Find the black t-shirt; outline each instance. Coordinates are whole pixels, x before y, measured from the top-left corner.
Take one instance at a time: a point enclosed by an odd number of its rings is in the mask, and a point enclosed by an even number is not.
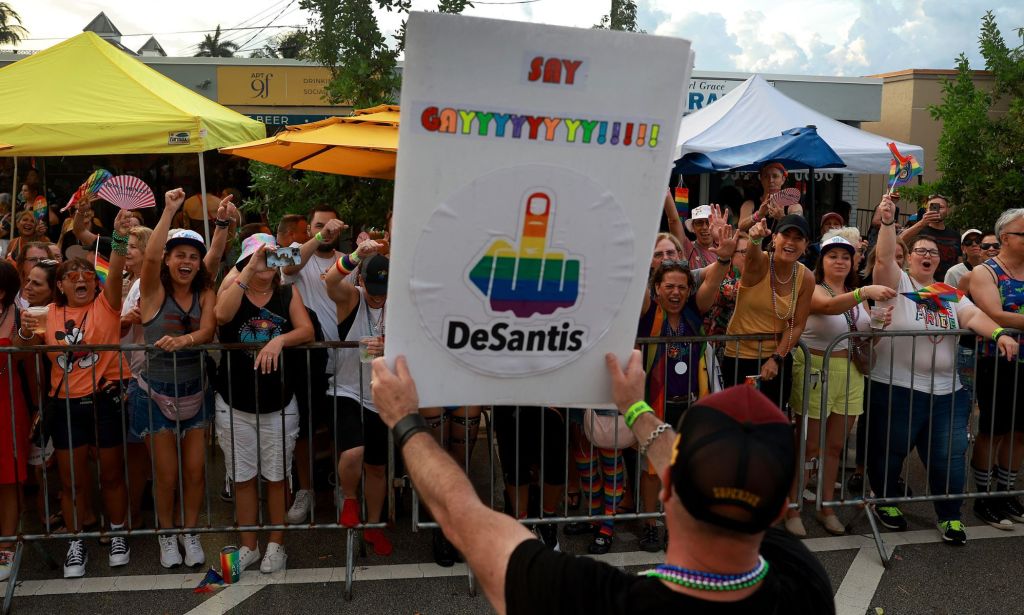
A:
[[[925,226],[918,235],[928,237],[934,240],[940,253],[940,263],[935,276],[936,280],[943,281],[948,269],[960,262],[961,253],[960,234],[954,229],[947,227],[941,230],[935,229],[929,226]]]
[[[224,350],[222,354],[216,389],[226,403],[239,410],[254,413],[269,413],[279,411],[289,403],[295,392],[294,361],[279,361],[277,370],[265,375],[254,370],[254,359],[259,350]],[[253,306],[247,296],[243,296],[238,310],[232,320],[218,328],[218,338],[223,343],[265,343],[292,330],[289,311],[292,294],[291,286],[281,286],[276,289],[268,302],[262,307]]]
[[[796,539],[777,529],[769,529],[761,546],[761,553],[770,564],[769,572],[758,591],[743,600],[735,602],[710,602],[671,590],[658,579],[636,576],[590,558],[577,557],[549,550],[538,540],[526,541],[517,547],[510,558],[506,575],[505,599],[508,614],[596,615],[627,614],[636,615],[673,613],[731,615],[786,613],[835,614],[833,593],[828,576],[816,558]]]

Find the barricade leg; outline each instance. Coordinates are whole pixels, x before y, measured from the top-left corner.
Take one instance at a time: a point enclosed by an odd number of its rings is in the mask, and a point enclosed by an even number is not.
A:
[[[346,550],[345,573],[345,587],[343,596],[346,601],[351,601],[353,596],[352,590],[354,561],[355,530],[351,529],[346,529]]]
[[[12,601],[17,582],[17,578],[24,549],[24,542],[18,541],[16,545],[13,564],[10,575],[7,581],[7,586],[2,606],[2,614],[7,615],[11,610]]]
[[[884,568],[888,569],[891,564],[891,553],[888,552],[883,538],[882,533],[875,516],[871,514],[867,514],[867,516],[879,555]]]

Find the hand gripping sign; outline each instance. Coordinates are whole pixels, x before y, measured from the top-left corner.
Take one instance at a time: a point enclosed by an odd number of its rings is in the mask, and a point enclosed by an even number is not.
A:
[[[527,318],[535,314],[551,315],[556,309],[571,307],[576,303],[579,290],[580,260],[568,258],[565,251],[547,250],[548,227],[551,210],[551,197],[542,190],[528,196],[523,216],[523,225],[518,249],[504,239],[495,240],[468,276],[471,281],[489,301],[491,309],[496,312],[512,312],[516,317]]]

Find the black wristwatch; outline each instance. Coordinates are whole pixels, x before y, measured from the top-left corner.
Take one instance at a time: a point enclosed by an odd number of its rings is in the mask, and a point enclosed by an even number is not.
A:
[[[775,361],[778,367],[782,367],[784,363],[784,358],[781,354],[774,353],[769,357]]]
[[[418,413],[414,413],[406,416],[397,422],[392,429],[392,433],[397,451],[401,451],[407,440],[417,433],[430,430],[428,425],[423,416]]]

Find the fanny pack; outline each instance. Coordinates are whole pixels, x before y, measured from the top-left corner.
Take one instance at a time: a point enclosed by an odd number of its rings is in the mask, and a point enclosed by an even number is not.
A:
[[[152,390],[142,377],[138,375],[137,380],[140,389],[145,392],[168,420],[175,421],[184,421],[193,418],[199,411],[203,404],[205,392],[201,390],[193,394],[180,397],[174,397],[158,393]]]

